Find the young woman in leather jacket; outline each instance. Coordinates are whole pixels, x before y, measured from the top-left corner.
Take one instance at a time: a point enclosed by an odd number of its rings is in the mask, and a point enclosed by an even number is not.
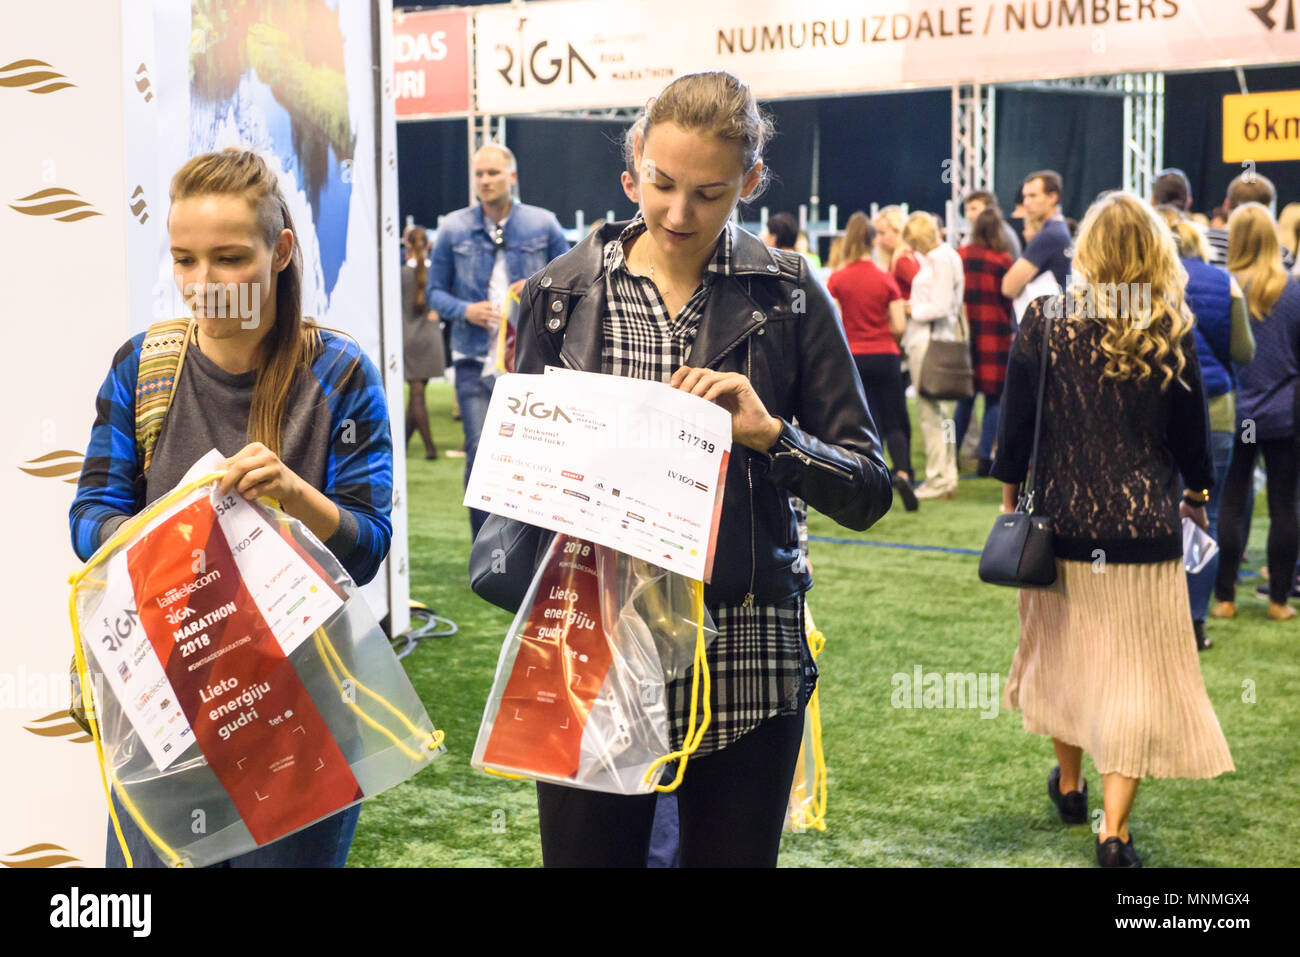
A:
[[[829,298],[798,255],[774,251],[729,221],[738,201],[755,196],[765,175],[760,153],[771,128],[744,83],[723,72],[681,76],[652,101],[630,141],[642,213],[631,222],[605,225],[529,280],[522,295],[515,370],[540,374],[547,365],[656,379],[716,402],[731,412],[733,434],[713,574],[704,596],[720,633],[710,648],[713,721],[679,788],[682,865],[774,866],[802,732],[804,707],[817,677],[804,637],[803,596],[812,579],[801,556],[791,496],[798,496],[842,525],[864,531],[890,508],[893,487],[847,344]],[[540,826],[545,865],[644,866],[654,811],[654,795],[629,797],[539,783]],[[476,552],[520,534],[519,524],[493,517],[476,541]],[[672,708],[673,745],[679,743],[685,721]],[[669,706],[686,698],[669,687]]]

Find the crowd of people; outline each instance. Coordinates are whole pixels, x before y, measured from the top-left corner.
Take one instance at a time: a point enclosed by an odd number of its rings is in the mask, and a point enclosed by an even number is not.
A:
[[[822,270],[792,214],[770,215],[762,239],[776,251],[799,253],[832,297],[895,491],[906,510],[958,495],[958,452],[969,434],[976,476],[1001,478],[1007,490],[1003,509],[1014,509],[1024,480],[1036,397],[1029,372],[1045,347],[1054,373],[1043,408],[1045,430],[1042,504],[1059,521],[1058,561],[1066,587],[1024,593],[1021,637],[1006,702],[1025,711],[1026,728],[1051,735],[1059,761],[1049,780],[1048,792],[1067,824],[1082,821],[1088,797],[1080,772],[1082,751],[1089,750],[1102,771],[1106,821],[1098,842],[1098,861],[1109,867],[1140,864],[1126,824],[1142,776],[1210,777],[1232,769],[1231,758],[1206,695],[1194,652],[1211,647],[1205,617],[1230,617],[1250,514],[1256,453],[1262,452],[1268,473],[1270,620],[1294,616],[1287,599],[1297,577],[1300,422],[1295,412],[1300,354],[1300,282],[1288,276],[1300,238],[1300,203],[1273,219],[1274,187],[1260,174],[1234,179],[1215,221],[1193,212],[1189,179],[1178,169],[1163,170],[1146,200],[1119,193],[1100,196],[1081,225],[1061,211],[1062,177],[1047,168],[1026,176],[1008,218],[991,191],[966,194],[962,242],[950,242],[937,215],[894,206],[850,215]],[[916,387],[931,342],[966,341],[969,350],[971,394],[954,402],[924,395]],[[1160,688],[1178,688],[1183,707],[1153,706],[1136,720],[1111,688],[1124,685],[1136,655],[1150,701]],[[1206,566],[1186,575],[1182,567],[1182,515],[1202,526],[1223,547]],[[1060,314],[1094,320],[1073,329],[1064,323],[1043,340],[1044,297],[1060,297]],[[924,444],[924,481],[915,481],[907,395],[913,395]],[[1102,287],[1146,291],[1120,303],[1085,293]],[[1108,579],[1085,576],[1099,553],[1116,569]],[[1151,749],[1153,738],[1183,742],[1170,750]],[[999,424],[1011,374],[1007,421]],[[982,396],[979,426],[971,429]]]
[[[972,433],[977,474],[1003,482],[1002,510],[1016,510],[1027,490],[1055,523],[1056,584],[1019,593],[1021,634],[1003,698],[1032,732],[1051,736],[1057,758],[1047,789],[1067,825],[1089,820],[1081,754],[1089,752],[1102,779],[1104,813],[1095,853],[1101,866],[1141,866],[1127,823],[1142,777],[1213,777],[1234,768],[1198,668],[1207,615],[1232,617],[1258,451],[1268,469],[1270,620],[1287,619],[1300,542],[1296,484],[1300,471],[1300,283],[1292,274],[1300,217],[1286,208],[1280,229],[1271,182],[1255,173],[1232,181],[1219,226],[1197,224],[1186,175],[1167,169],[1145,199],[1121,191],[1100,195],[1077,226],[1061,213],[1062,178],[1045,169],[1026,176],[1009,222],[992,192],[966,195],[962,243],[931,214],[887,205],[873,219],[855,212],[831,252],[824,286],[789,214],[771,216],[763,241],[733,223],[736,206],[763,191],[771,123],[746,85],[727,72],[675,78],[628,130],[623,190],[640,208],[629,223],[602,223],[571,250],[553,213],[514,201],[515,158],[504,146],[484,146],[473,159],[478,203],[447,216],[431,244],[424,229],[408,229],[403,287],[411,400],[404,431],[437,456],[424,406],[424,384],[452,369],[470,472],[497,367],[535,373],[562,360],[581,370],[649,379],[719,402],[731,415],[733,440],[706,603],[718,632],[709,649],[714,719],[679,791],[682,864],[774,865],[816,666],[805,641],[803,596],[813,579],[794,534],[800,500],[855,531],[871,527],[899,496],[908,512],[958,494],[958,447]],[[392,439],[378,370],[354,343],[302,317],[297,235],[273,173],[253,151],[232,150],[193,158],[174,178],[168,224],[178,283],[258,283],[263,321],[250,325],[208,313],[195,297],[167,417],[146,448],[121,442],[139,421],[134,392],[147,333],[122,346],[105,383],[71,518],[75,549],[84,559],[210,446],[229,454],[223,488],[251,497],[268,494],[307,525],[362,583],[373,577],[391,539]],[[656,801],[539,784],[542,855],[547,865],[638,865],[647,862]],[[969,387],[961,400],[915,392],[925,457],[923,481],[914,481],[907,396],[939,343],[969,343]],[[235,862],[330,865],[344,860],[357,816],[352,809]],[[476,551],[502,543],[528,563],[539,555],[540,529],[470,511]],[[1219,536],[1220,561],[1190,578],[1182,565],[1183,518]],[[683,742],[686,678],[669,689],[671,745]],[[496,330],[514,302],[513,361],[502,363]],[[139,833],[128,834],[137,861],[156,861]],[[364,442],[339,437],[355,421],[365,422]],[[1039,420],[1043,443],[1028,474]]]

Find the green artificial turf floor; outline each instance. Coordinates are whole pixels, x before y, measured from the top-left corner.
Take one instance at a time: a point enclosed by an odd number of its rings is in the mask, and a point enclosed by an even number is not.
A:
[[[979,583],[975,554],[812,541],[816,586],[808,597],[825,638],[820,687],[829,788],[827,830],[785,835],[780,863],[790,866],[1096,866],[1089,827],[1064,828],[1046,797],[1046,776],[1055,762],[1049,739],[1023,732],[1018,712],[895,707],[896,674],[922,672],[997,674],[999,693],[1017,642],[1016,591]],[[364,805],[348,866],[540,866],[534,784],[493,778],[470,768],[469,761],[509,615],[474,597],[467,584],[469,525],[461,503],[464,459],[425,460],[418,436],[408,447],[412,597],[459,625],[455,637],[423,640],[403,662],[437,726],[446,731],[448,752],[414,778]],[[1237,620],[1208,624],[1215,646],[1200,656],[1206,686],[1236,762],[1236,772],[1209,781],[1147,780],[1140,787],[1130,825],[1134,840],[1148,867],[1295,866],[1300,863],[1300,790],[1297,785],[1300,618],[1284,624],[1264,621],[1266,600],[1254,594],[1255,576],[1240,588]],[[867,533],[852,532],[815,513],[810,516],[811,536],[979,551],[997,511],[1001,487],[991,479],[962,480],[958,500],[926,503],[910,515],[899,504]],[[460,425],[451,420],[452,387],[436,382],[427,393],[439,453],[462,444]],[[1267,524],[1264,497],[1260,495],[1248,547],[1251,572],[1262,565]],[[1092,810],[1100,810],[1101,783],[1090,760],[1084,759]],[[913,463],[924,462],[915,419]]]

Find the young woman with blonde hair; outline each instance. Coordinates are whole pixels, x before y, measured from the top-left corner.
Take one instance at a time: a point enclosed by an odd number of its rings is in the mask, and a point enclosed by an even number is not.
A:
[[[1234,365],[1244,365],[1252,360],[1255,348],[1242,291],[1224,268],[1208,263],[1210,250],[1202,234],[1177,207],[1166,205],[1155,207],[1174,235],[1181,262],[1188,275],[1185,300],[1195,319],[1194,335],[1207,399],[1215,479],[1206,506],[1208,534],[1218,539],[1218,518],[1224,484],[1232,454],[1235,419],[1234,402],[1237,378]],[[1205,621],[1221,555],[1217,552],[1204,569],[1188,575],[1189,597],[1198,651],[1211,647]]]
[[[1239,373],[1236,409],[1236,436],[1223,494],[1220,534],[1221,553],[1215,589],[1217,603],[1210,613],[1217,618],[1234,618],[1236,579],[1246,535],[1245,506],[1257,456],[1262,452],[1266,468],[1269,521],[1268,555],[1270,602],[1267,615],[1270,620],[1286,620],[1297,615],[1288,600],[1300,547],[1300,522],[1297,518],[1297,483],[1300,479],[1300,421],[1296,407],[1300,374],[1300,281],[1288,276],[1282,264],[1276,228],[1266,206],[1248,202],[1234,209],[1229,218],[1228,268],[1244,291],[1257,346],[1254,360]]]
[[[900,206],[890,205],[879,209],[873,223],[877,235],[876,248],[880,257],[880,264],[896,279],[904,299],[910,298],[912,281],[920,268],[919,258],[902,236],[908,218]]]
[[[1171,236],[1149,205],[1129,193],[1103,195],[1088,212],[1076,237],[1071,291],[1031,302],[1012,349],[1000,415],[999,448],[991,474],[1004,482],[1003,510],[1013,509],[1030,464],[1041,353],[1047,349],[1048,367],[1034,488],[1037,509],[1054,520],[1057,579],[1052,586],[1019,591],[1021,635],[1005,688],[1004,705],[1021,709],[1025,730],[1051,736],[1059,763],[1048,777],[1048,793],[1065,824],[1090,822],[1081,756],[1088,752],[1102,778],[1104,812],[1095,849],[1100,866],[1141,866],[1128,826],[1138,783],[1144,777],[1210,778],[1235,769],[1199,671],[1182,559],[1181,514],[1204,526],[1203,491],[1213,482],[1207,412],[1190,316],[1183,303],[1186,278]],[[1180,474],[1188,486],[1179,505]]]
[[[70,516],[74,551],[85,561],[126,520],[175,486],[197,458],[214,448],[228,456],[218,493],[234,492],[250,500],[267,495],[317,536],[360,585],[372,580],[387,552],[391,538],[392,456],[388,409],[379,371],[352,339],[317,326],[301,314],[301,252],[289,210],[272,169],[253,151],[232,149],[192,157],[172,178],[167,222],[175,279],[194,317],[185,333],[185,350],[149,464],[137,438],[136,405],[149,397],[136,391],[145,332],[134,336],[118,350],[97,399],[97,414]],[[220,866],[343,866],[359,811],[358,805]],[[119,816],[136,868],[163,866],[129,816],[119,809]],[[212,306],[224,295],[226,304],[250,302],[256,307],[250,317]],[[108,866],[125,864],[111,827],[108,840]]]
[[[640,215],[629,223],[610,223],[533,276],[525,286],[519,321],[517,371],[538,374],[548,365],[655,380],[715,402],[730,412],[733,433],[711,582],[703,595],[719,631],[708,652],[712,684],[712,721],[677,790],[683,866],[774,866],[808,701],[817,674],[804,635],[802,597],[812,580],[799,548],[792,494],[851,529],[866,529],[889,509],[893,495],[889,475],[834,307],[800,254],[771,249],[728,221],[740,200],[754,197],[766,174],[761,155],[771,129],[749,88],[728,72],[683,75],[668,85],[646,109],[644,131],[634,137],[634,160],[640,176]],[[548,866],[646,866],[655,796],[620,796],[548,784],[537,785],[543,861]],[[690,677],[669,684],[670,742],[676,748],[685,729]],[[493,515],[475,541],[476,556],[526,529]]]
[[[1284,206],[1278,215],[1277,226],[1280,244],[1286,250],[1294,257],[1300,254],[1300,202],[1292,202]]]
[[[902,231],[902,240],[920,256],[921,267],[913,279],[907,309],[909,319],[902,341],[913,383],[919,383],[926,353],[932,341],[954,341],[958,336],[964,289],[964,273],[961,258],[953,248],[940,240],[938,223],[930,213],[916,212],[909,217]],[[955,403],[927,398],[918,393],[916,401],[925,448],[926,462],[926,480],[914,491],[917,499],[956,498],[958,478],[954,427],[944,424],[953,421]]]

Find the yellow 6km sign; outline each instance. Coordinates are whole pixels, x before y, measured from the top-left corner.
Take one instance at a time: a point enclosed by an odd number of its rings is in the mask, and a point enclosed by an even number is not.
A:
[[[1284,161],[1300,159],[1300,90],[1242,95],[1225,95],[1223,102],[1223,159],[1225,163]]]

